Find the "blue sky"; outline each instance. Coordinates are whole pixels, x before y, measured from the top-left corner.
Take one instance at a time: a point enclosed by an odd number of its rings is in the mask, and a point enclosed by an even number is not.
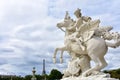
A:
[[[49,73],[51,69],[55,68],[61,71],[67,66],[67,63],[69,59],[69,56],[66,52],[64,55],[64,64],[60,64],[57,58],[57,64],[53,64],[52,62],[52,58],[55,48],[58,47],[62,46],[64,43],[64,33],[56,27],[57,22],[61,21],[65,15],[65,11],[69,11],[70,15],[74,20],[75,18],[74,14],[73,16],[74,11],[78,8],[82,9],[82,14],[85,16],[90,16],[94,19],[100,19],[101,21],[100,25],[104,26],[109,25],[114,27],[113,31],[115,31],[120,32],[120,26],[119,28],[120,22],[120,1],[118,0],[108,0],[110,1],[102,0],[52,0],[0,0],[0,74],[12,74],[21,75],[23,76],[28,74],[32,74],[31,69],[32,71],[32,67],[36,67],[37,72],[35,73],[40,74],[42,73],[42,62],[44,58],[46,61],[46,69],[47,73]],[[109,48],[109,50],[105,57],[109,65],[104,69],[115,69],[120,68],[120,47],[116,49]],[[59,54],[57,57],[59,58]]]

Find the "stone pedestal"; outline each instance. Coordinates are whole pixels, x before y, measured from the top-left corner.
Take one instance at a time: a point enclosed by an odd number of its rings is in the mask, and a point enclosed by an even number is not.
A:
[[[35,77],[33,78],[30,79],[32,80],[37,80]]]
[[[62,79],[60,80],[118,80],[120,79],[110,78],[110,75],[108,74],[103,74],[101,75],[93,75],[86,77],[81,77],[81,76],[79,77],[75,77],[73,76]]]
[[[34,66],[32,71],[33,75],[31,79],[32,80],[37,80],[36,76],[35,78],[35,73],[36,71]]]

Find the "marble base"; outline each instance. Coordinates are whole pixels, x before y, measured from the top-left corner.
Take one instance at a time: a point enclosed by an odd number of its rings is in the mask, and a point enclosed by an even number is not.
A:
[[[31,80],[38,80],[35,78],[31,78]]]
[[[73,77],[73,76],[61,79],[62,80],[118,80],[120,79],[110,78],[110,75],[109,74],[105,74],[103,75],[93,75],[86,77],[80,77],[82,76],[78,77]]]

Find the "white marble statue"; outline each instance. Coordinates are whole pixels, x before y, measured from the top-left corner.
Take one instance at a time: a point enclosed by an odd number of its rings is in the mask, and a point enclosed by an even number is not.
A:
[[[71,61],[69,61],[68,66],[66,70],[64,70],[64,74],[63,78],[73,76],[80,76],[85,77],[93,75],[96,75],[100,73],[101,69],[102,69],[107,66],[107,63],[104,57],[108,50],[108,46],[109,47],[115,48],[120,46],[120,34],[116,32],[109,32],[113,29],[111,28],[113,27],[109,26],[104,27],[106,26],[101,27],[99,26],[100,20],[92,20],[91,17],[82,16],[81,11],[80,9],[77,9],[74,13],[77,18],[75,21],[69,16],[68,12],[67,11],[63,22],[57,23],[57,27],[63,31],[65,32],[64,42],[64,46],[62,47],[56,48],[54,53],[53,60],[55,64],[56,62],[56,55],[58,50],[62,51],[61,52],[60,61],[62,64],[63,60],[63,52],[66,51],[70,54],[71,58]],[[95,62],[95,66],[93,67],[91,67],[90,62],[91,60]],[[116,41],[114,43],[108,42],[106,41],[108,40],[112,40]]]

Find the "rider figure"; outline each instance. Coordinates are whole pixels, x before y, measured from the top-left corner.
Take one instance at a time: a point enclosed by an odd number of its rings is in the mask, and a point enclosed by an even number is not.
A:
[[[81,10],[78,8],[74,13],[74,14],[76,17],[77,18],[75,22],[76,22],[73,27],[76,27],[76,31],[77,33],[75,39],[79,44],[83,51],[84,49],[85,51],[85,46],[83,44],[84,41],[80,35],[81,35],[83,34],[79,34],[79,32],[81,28],[82,27],[86,26],[85,23],[90,21],[92,19],[89,17],[82,16]]]
[[[81,27],[85,24],[83,23],[89,22],[91,19],[91,17],[86,16],[82,16],[81,10],[79,8],[74,12],[74,16],[75,15],[77,19],[76,18],[76,22],[74,26],[75,28],[76,26],[76,30],[79,30],[80,28]]]
[[[71,41],[76,41],[82,50],[85,50],[85,46],[84,43],[88,38],[86,38],[86,36],[84,37],[85,34],[79,33],[83,30],[80,29],[83,28],[87,26],[89,26],[91,19],[90,17],[82,16],[81,10],[79,8],[74,12],[74,16],[75,15],[77,19],[71,23],[69,27],[66,29],[69,29],[71,31],[72,35],[70,36],[69,37]],[[67,20],[71,19],[67,11],[66,10],[66,14],[64,20],[64,21],[68,21]],[[89,32],[87,32],[87,36],[88,35],[87,37],[89,36]]]

